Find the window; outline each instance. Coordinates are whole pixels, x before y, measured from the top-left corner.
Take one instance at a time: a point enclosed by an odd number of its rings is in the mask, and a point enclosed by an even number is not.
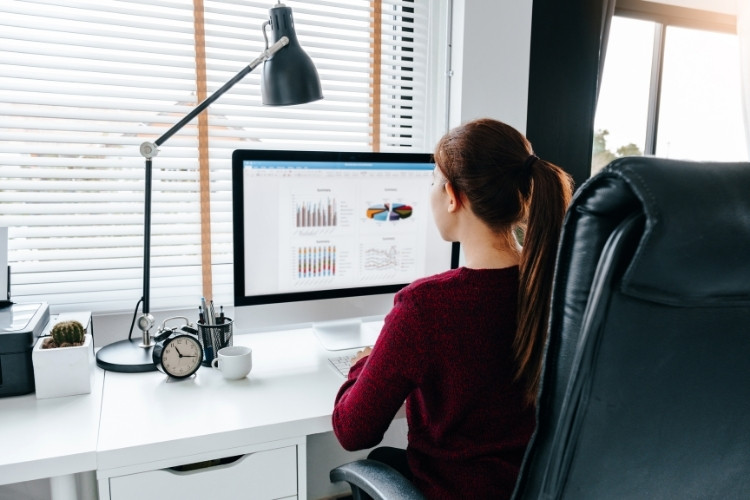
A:
[[[736,35],[676,27],[666,27],[664,58],[655,152],[657,156],[684,158],[700,160],[735,161],[746,159],[744,125],[742,116],[739,49]]]
[[[612,20],[596,114],[592,175],[616,157],[647,154],[670,158],[724,161],[742,161],[747,159],[742,108],[739,50],[737,36],[727,24],[700,27],[700,22],[686,23],[674,16],[650,16],[639,13],[636,17],[616,15]]]
[[[48,301],[56,312],[85,307],[97,313],[131,311],[142,294],[144,161],[139,154],[139,143],[155,140],[202,100],[202,87],[208,96],[255,58],[265,48],[261,27],[275,1],[165,0],[125,0],[113,2],[50,0],[5,1],[0,6],[0,209],[0,226],[9,226],[13,300],[21,302]],[[250,74],[207,110],[208,125],[193,121],[167,141],[154,161],[151,244],[151,309],[185,308],[205,294],[222,303],[232,303],[231,151],[243,148],[429,152],[444,127],[444,106],[434,98],[446,92],[433,86],[444,81],[437,42],[445,39],[443,9],[425,0],[297,0],[286,3],[293,11],[297,36],[319,69],[325,100],[300,106],[268,109],[260,105],[260,70]]]

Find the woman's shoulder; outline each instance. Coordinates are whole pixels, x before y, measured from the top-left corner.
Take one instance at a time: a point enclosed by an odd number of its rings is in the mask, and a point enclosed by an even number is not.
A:
[[[461,267],[416,280],[402,290],[400,294],[419,295],[436,291],[445,292],[454,289],[481,287],[501,287],[506,284],[512,287],[517,287],[518,279],[518,266],[499,269],[474,269]]]
[[[411,293],[422,290],[427,290],[432,288],[441,287],[454,283],[458,280],[463,268],[456,268],[433,275],[417,279],[403,289],[402,292]]]

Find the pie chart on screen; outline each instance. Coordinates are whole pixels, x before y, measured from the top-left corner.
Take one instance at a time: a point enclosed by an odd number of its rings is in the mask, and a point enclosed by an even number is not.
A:
[[[366,214],[368,218],[379,221],[395,221],[408,218],[412,215],[413,210],[410,205],[395,203],[394,204],[386,203],[383,204],[375,205],[368,208]]]

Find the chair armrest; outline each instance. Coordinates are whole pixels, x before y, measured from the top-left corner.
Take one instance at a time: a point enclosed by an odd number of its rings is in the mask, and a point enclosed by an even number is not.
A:
[[[415,488],[413,484],[393,468],[381,462],[367,459],[362,459],[339,466],[330,471],[330,478],[332,482],[346,481],[351,485],[360,489],[369,495],[375,500],[421,500],[425,497]]]

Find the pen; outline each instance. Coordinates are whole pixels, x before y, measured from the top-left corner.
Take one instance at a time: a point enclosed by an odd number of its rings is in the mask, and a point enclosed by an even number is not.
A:
[[[209,303],[209,312],[213,326],[217,324],[216,318],[217,318],[214,307],[213,301],[212,299]]]
[[[201,305],[203,309],[206,323],[205,324],[210,326],[214,324],[213,318],[212,315],[209,310],[204,296],[201,299]]]

